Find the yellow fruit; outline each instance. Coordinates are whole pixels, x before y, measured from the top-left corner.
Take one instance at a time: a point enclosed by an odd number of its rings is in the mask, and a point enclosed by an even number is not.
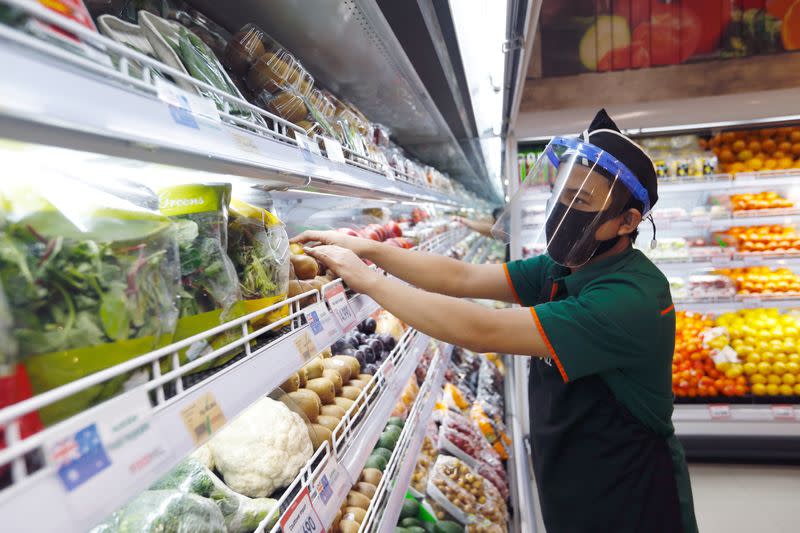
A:
[[[752,387],[752,391],[754,395],[759,396],[763,396],[767,394],[767,387],[763,384],[757,383],[759,384],[754,384]]]
[[[762,362],[758,364],[758,370],[759,374],[766,375],[764,376],[769,375],[772,371],[772,366],[769,362]]]
[[[767,382],[767,376],[765,376],[761,374],[755,374],[750,377],[750,381],[754,384],[766,384]]]
[[[798,362],[790,360],[790,361],[786,363],[786,365],[787,371],[793,374],[797,374],[800,373],[800,365]]]
[[[749,363],[757,364],[761,362],[761,357],[759,354],[755,353],[750,353],[752,354],[747,355],[746,361]]]
[[[788,396],[793,394],[793,386],[784,384],[779,387],[780,394],[783,395]]]
[[[762,169],[764,165],[763,159],[758,158],[752,158],[747,160],[745,164],[749,170],[754,171],[758,171]],[[742,153],[747,152],[743,151]]]
[[[772,364],[775,360],[775,356],[773,352],[769,351],[766,351],[761,354],[761,361],[764,362]]]
[[[780,375],[782,375],[786,373],[787,369],[786,364],[782,362],[775,362],[772,366],[772,370],[775,374]]]
[[[743,365],[743,370],[746,375],[751,376],[758,372],[758,368],[756,364],[752,362],[748,362]]]
[[[794,394],[796,395],[800,395],[800,382],[793,387]]]
[[[780,390],[778,385],[774,384],[770,384],[766,386],[767,395],[773,396],[777,396],[779,394]]]
[[[782,380],[783,384],[789,385],[793,385],[796,383],[796,379],[794,374],[791,374],[787,373],[782,376]]]
[[[775,357],[774,361],[776,362],[780,362],[786,364],[788,361],[788,356],[786,353],[780,352],[775,354]]]
[[[746,149],[739,151],[736,155],[736,156],[740,162],[744,162],[746,163],[746,165],[749,160],[753,159],[753,155],[754,155],[752,151]]]
[[[767,383],[770,384],[778,385],[782,384],[782,380],[781,377],[775,374],[770,374],[767,378]]]
[[[726,377],[731,378],[736,378],[742,375],[742,366],[737,364],[733,365],[725,371]]]

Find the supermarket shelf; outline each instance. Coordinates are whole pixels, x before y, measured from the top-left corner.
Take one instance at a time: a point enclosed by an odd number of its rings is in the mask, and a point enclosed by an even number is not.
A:
[[[777,171],[753,173],[741,173],[734,176],[725,174],[701,177],[667,178],[659,179],[658,186],[659,195],[688,192],[734,192],[738,193],[756,189],[797,185],[800,177],[800,171],[796,170]]]
[[[3,0],[78,36],[100,56],[109,51],[124,57],[118,70],[101,60],[93,60],[67,51],[4,25],[0,25],[0,62],[16,75],[0,82],[0,137],[53,145],[238,176],[268,188],[279,189],[291,188],[368,198],[428,202],[457,206],[456,200],[436,191],[403,181],[403,176],[391,174],[378,162],[344,149],[346,164],[329,160],[321,147],[319,155],[299,147],[293,135],[304,132],[292,124],[239,98],[229,95],[55,14],[37,3],[20,0]],[[228,105],[253,112],[257,121],[249,121],[225,112],[208,112],[208,105],[190,105],[204,99],[169,84],[138,80],[127,73],[128,62],[138,62],[146,66],[149,79],[155,71],[170,76],[184,84],[215,93]],[[188,96],[188,117],[176,118],[175,99]],[[53,99],[50,89],[55,86],[60,88],[60,98]]]
[[[398,442],[360,528],[359,533],[386,533],[394,531],[416,463],[434,405],[438,398],[443,383],[444,375],[453,349],[452,345],[446,345],[432,362],[425,381],[409,414]]]
[[[688,273],[700,271],[705,269],[728,268],[736,268],[762,265],[795,267],[800,266],[800,254],[756,253],[723,253],[712,256],[707,255],[699,256],[690,256],[686,258],[665,259],[659,258],[653,259],[654,263],[661,269],[669,274],[676,274],[680,272]]]
[[[334,432],[332,446],[327,444],[317,452],[301,471],[279,500],[279,508],[283,513],[289,508],[294,500],[308,489],[313,507],[326,527],[331,523],[346,494],[358,478],[365,462],[384,427],[405,383],[409,379],[428,343],[429,337],[409,328],[390,356],[381,366],[369,386],[365,388]],[[324,499],[317,489],[324,476],[330,490]],[[256,533],[263,533],[271,517],[266,517]],[[271,529],[272,533],[280,532],[280,522]]]
[[[760,308],[764,307],[784,309],[800,308],[800,298],[796,296],[786,298],[772,297],[774,298],[751,297],[718,298],[696,299],[674,299],[675,306],[680,310],[684,310],[705,313],[713,312],[718,313],[736,310],[746,308]]]
[[[667,234],[679,233],[683,236],[694,234],[698,232],[726,230],[735,226],[781,225],[797,223],[800,219],[800,212],[793,210],[777,210],[773,214],[765,210],[758,214],[753,213],[748,216],[728,216],[722,217],[696,216],[679,219],[659,218],[655,215],[655,221],[658,231]]]
[[[302,325],[301,318],[316,310],[318,316],[328,312],[317,291],[310,291],[226,323],[214,328],[0,410],[0,424],[8,447],[0,450],[0,465],[11,464],[12,485],[0,491],[0,513],[12,530],[63,531],[85,531],[149,486],[232,417],[283,382],[307,361],[346,332],[314,334],[309,325]],[[88,410],[24,439],[20,440],[20,421],[22,417],[77,393],[136,372],[153,375],[145,383]],[[69,483],[65,477],[70,468],[59,466],[58,455],[66,443],[75,442],[77,433],[95,427],[109,464],[79,484]],[[240,338],[189,362],[179,362],[178,353],[186,347],[226,332],[240,332]],[[187,412],[214,404],[218,405],[221,421],[216,426],[205,429],[191,426]],[[357,324],[379,309],[378,303],[364,295],[354,295],[349,300]],[[285,317],[248,334],[248,322],[280,309],[288,304],[289,312]],[[420,246],[435,252],[445,252],[460,233],[455,231],[441,234]],[[234,357],[218,372],[187,382],[185,378],[205,366]],[[42,453],[46,466],[33,472],[26,472],[26,454]],[[43,498],[53,502],[48,513],[37,512]],[[298,302],[311,296],[316,302],[301,310]],[[338,280],[323,287],[323,293]],[[398,362],[399,372],[407,369]],[[105,490],[114,485],[115,491]]]

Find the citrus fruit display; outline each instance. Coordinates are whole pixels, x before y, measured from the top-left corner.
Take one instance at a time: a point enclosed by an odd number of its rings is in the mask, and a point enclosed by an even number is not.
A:
[[[800,169],[800,127],[788,127],[770,128],[722,132],[712,137],[706,144],[717,157],[722,171],[733,173],[777,170]]]
[[[741,252],[772,252],[783,253],[800,251],[800,235],[793,226],[771,225],[763,225],[761,226],[737,226],[729,228],[725,233],[734,240],[737,250]]]
[[[750,194],[739,194],[731,195],[730,199],[732,210],[736,212],[767,209],[777,209],[794,207],[794,202],[780,196],[777,192],[771,191],[760,192],[762,193]]]
[[[718,269],[714,273],[730,277],[736,284],[737,294],[744,295],[762,294],[767,295],[774,294],[779,295],[800,294],[800,277],[788,268],[779,268],[773,269],[763,266],[750,267],[726,269]]]

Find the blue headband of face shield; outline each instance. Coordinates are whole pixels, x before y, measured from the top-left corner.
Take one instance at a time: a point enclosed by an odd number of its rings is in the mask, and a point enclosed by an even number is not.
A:
[[[591,144],[582,142],[576,138],[562,137],[554,137],[545,151],[549,160],[556,169],[565,158],[572,155],[576,155],[587,160],[593,165],[597,165],[606,173],[622,182],[636,200],[640,201],[644,205],[642,216],[646,216],[650,210],[650,200],[646,189],[631,171],[621,162],[606,151]]]

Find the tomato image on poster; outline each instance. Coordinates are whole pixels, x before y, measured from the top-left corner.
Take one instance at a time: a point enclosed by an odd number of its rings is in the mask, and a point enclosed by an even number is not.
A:
[[[542,72],[544,76],[553,76],[644,68],[721,58],[744,57],[760,54],[771,54],[800,49],[800,0],[544,0],[541,15],[542,55]]]

